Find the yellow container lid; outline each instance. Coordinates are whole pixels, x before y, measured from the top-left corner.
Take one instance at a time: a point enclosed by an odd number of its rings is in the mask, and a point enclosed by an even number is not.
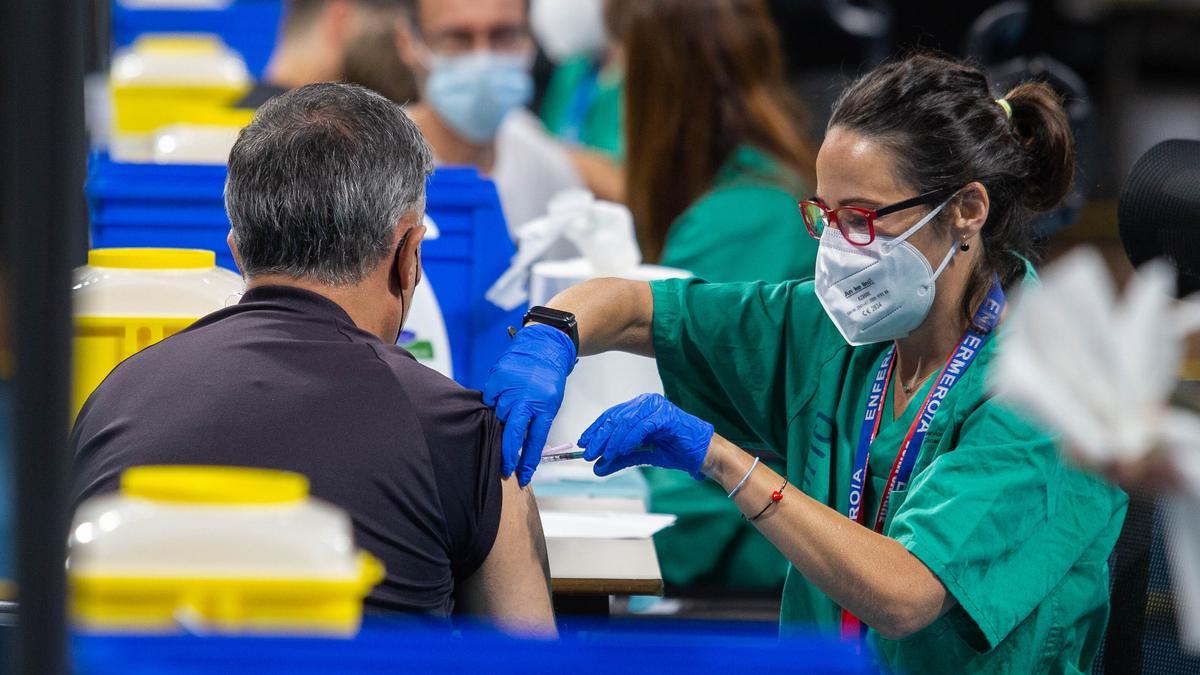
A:
[[[95,267],[102,267],[132,269],[205,269],[214,267],[216,263],[215,251],[199,249],[148,248],[107,248],[90,250],[88,254],[88,264]]]
[[[174,465],[133,467],[123,472],[121,479],[121,492],[127,496],[165,502],[214,505],[259,505],[293,503],[303,500],[309,493],[309,484],[306,476],[287,471],[242,467]]]
[[[142,35],[135,39],[133,46],[135,50],[145,53],[192,54],[218,55],[224,50],[225,44],[218,36],[206,34],[166,33]]]

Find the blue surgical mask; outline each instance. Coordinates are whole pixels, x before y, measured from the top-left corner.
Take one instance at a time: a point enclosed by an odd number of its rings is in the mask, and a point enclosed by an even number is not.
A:
[[[426,97],[434,109],[458,132],[474,143],[484,143],[493,139],[505,116],[511,111],[528,103],[532,99],[533,81],[528,69],[528,59],[523,56],[483,51],[457,56],[434,55],[430,61],[430,73],[426,88]]]

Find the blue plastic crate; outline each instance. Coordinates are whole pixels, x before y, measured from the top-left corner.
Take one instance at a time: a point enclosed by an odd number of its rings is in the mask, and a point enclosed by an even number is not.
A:
[[[481,389],[490,368],[509,342],[505,329],[519,324],[524,307],[506,313],[483,298],[486,291],[505,270],[515,250],[508,233],[494,185],[473,168],[439,168],[428,181],[427,212],[440,229],[440,238],[426,242],[422,248],[424,272],[434,287],[447,326],[456,379],[466,387]],[[223,166],[133,164],[116,162],[99,153],[91,158],[87,186],[93,247],[181,247],[214,250],[221,266],[236,269],[225,240],[230,226],[223,204],[223,188],[228,170]]]
[[[113,0],[112,7],[113,40],[117,47],[128,46],[142,33],[213,33],[219,35],[227,45],[241,53],[252,75],[257,78],[261,77],[271,55],[283,10],[282,0],[236,0],[224,9],[144,9],[127,7],[119,0]]]

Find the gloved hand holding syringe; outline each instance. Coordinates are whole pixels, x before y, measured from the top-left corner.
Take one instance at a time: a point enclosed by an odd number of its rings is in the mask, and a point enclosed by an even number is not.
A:
[[[541,463],[581,459],[597,462],[593,470],[597,476],[607,476],[632,466],[654,466],[687,471],[698,480],[703,479],[701,467],[713,435],[712,425],[684,412],[660,394],[646,394],[609,408],[585,431],[577,443],[545,448],[541,454]]]

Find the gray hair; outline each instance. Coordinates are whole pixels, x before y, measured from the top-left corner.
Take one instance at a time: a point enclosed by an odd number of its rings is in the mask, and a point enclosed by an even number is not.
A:
[[[348,84],[322,83],[301,87],[273,98],[259,109],[250,125],[242,130],[231,151],[224,203],[232,226],[233,241],[245,276],[281,274],[337,286],[359,283],[394,251],[395,227],[405,214],[424,211],[426,179],[433,169],[432,153],[418,129],[397,104],[366,88]]]

